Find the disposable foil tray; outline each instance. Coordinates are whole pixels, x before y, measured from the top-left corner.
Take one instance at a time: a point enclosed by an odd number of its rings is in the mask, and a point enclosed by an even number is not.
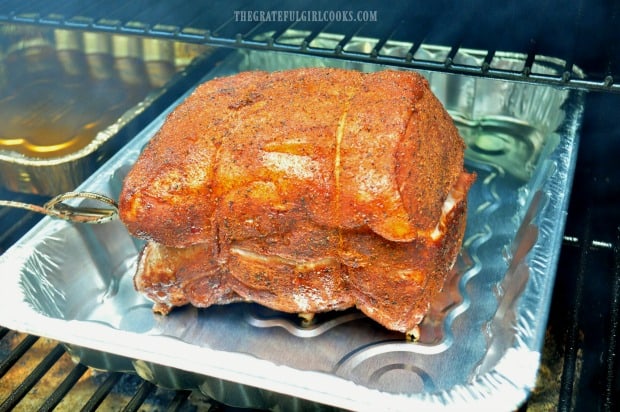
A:
[[[129,236],[120,221],[99,225],[82,225],[46,218],[1,257],[0,324],[13,329],[61,340],[77,360],[97,368],[133,372],[161,386],[196,390],[232,406],[290,410],[312,407],[364,410],[465,410],[488,407],[492,410],[514,410],[527,398],[535,384],[555,276],[576,155],[583,96],[578,92],[534,85],[424,71],[436,95],[445,103],[467,143],[466,168],[479,176],[469,195],[469,211],[463,248],[447,284],[422,325],[420,341],[408,343],[402,335],[384,329],[355,310],[324,314],[308,327],[295,317],[245,302],[202,309],[182,307],[165,316],[153,315],[150,302],[134,291],[132,279],[141,242]],[[366,71],[385,69],[379,66],[262,51],[236,51],[204,79],[231,74],[243,70],[335,65]],[[172,105],[77,190],[101,193],[116,198],[119,194],[121,182],[146,142],[157,132]],[[523,56],[496,53],[493,63],[508,68],[523,64]],[[564,63],[550,59],[536,62],[535,70],[561,74]],[[450,51],[437,47],[422,50],[430,57],[440,59]],[[466,51],[457,58],[481,62],[485,55]]]
[[[0,188],[13,193],[32,194],[51,197],[61,192],[70,191],[100,167],[125,141],[124,130],[129,129],[137,118],[161,104],[193,69],[192,61],[206,58],[213,50],[204,46],[189,47],[178,42],[93,32],[58,29],[44,29],[33,26],[0,25]]]

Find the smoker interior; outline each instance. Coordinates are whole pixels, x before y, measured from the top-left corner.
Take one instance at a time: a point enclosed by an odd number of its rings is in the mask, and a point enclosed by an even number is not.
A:
[[[336,1],[328,5],[278,2],[250,4],[232,1],[213,1],[208,7],[186,2],[170,2],[154,5],[143,2],[51,2],[35,1],[4,1],[0,6],[0,22],[6,23],[154,37],[215,46],[223,50],[234,48],[282,51],[363,62],[381,63],[396,67],[431,70],[587,90],[585,109],[580,135],[580,146],[537,388],[521,410],[614,410],[619,406],[620,386],[617,339],[620,298],[620,170],[615,155],[620,152],[620,130],[614,122],[620,107],[620,56],[618,32],[620,5],[602,2],[510,1],[500,7],[484,0],[467,2],[455,7],[442,2],[423,4],[416,2],[389,8],[369,1],[355,3],[353,10],[377,10],[377,22],[278,21],[268,22],[235,21],[235,10],[352,10],[351,5]],[[0,411],[17,406],[27,410],[29,400],[50,409],[58,403],[60,409],[73,407],[73,402],[94,411],[99,404],[130,410],[220,410],[231,409],[196,393],[178,392],[156,387],[134,375],[100,372],[73,363],[61,344],[3,329],[0,330]],[[0,215],[0,252],[4,251],[40,218],[34,214],[13,210]],[[554,76],[531,72],[539,56],[553,56],[566,62],[564,75]],[[493,56],[500,50],[523,55],[524,66],[517,71],[493,67]],[[442,61],[418,60],[415,54],[422,43],[449,47],[448,58]],[[473,66],[452,59],[461,48],[487,51],[483,65]],[[313,49],[312,40],[324,32],[342,34],[339,44],[333,49]],[[308,37],[300,44],[278,43],[278,37],[288,29],[302,30]],[[400,56],[388,56],[381,53],[389,41],[405,42],[410,48]],[[378,39],[372,49],[360,51],[346,48],[355,37]],[[1,194],[40,204],[39,196]],[[583,79],[572,75],[576,66],[584,72]],[[80,390],[90,383],[92,391]],[[259,39],[260,33],[273,33]]]

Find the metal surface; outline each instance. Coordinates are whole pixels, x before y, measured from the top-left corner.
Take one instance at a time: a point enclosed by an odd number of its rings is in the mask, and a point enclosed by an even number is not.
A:
[[[141,411],[145,412],[162,410],[191,412],[198,411],[218,411],[220,406],[218,403],[196,394],[185,391],[177,391],[159,388],[135,375],[129,375],[116,372],[96,371],[74,360],[61,344],[52,340],[25,335],[0,327],[0,411],[23,410],[55,411],[78,410],[86,411],[105,410]]]
[[[582,108],[581,94],[564,90],[426,72],[433,89],[455,117],[468,120],[460,124],[477,143],[484,132],[485,144],[469,148],[486,156],[468,156],[467,167],[480,174],[471,194],[465,245],[452,280],[423,327],[421,343],[409,344],[354,312],[330,315],[307,329],[292,318],[251,305],[239,304],[200,310],[184,307],[163,318],[151,314],[149,302],[134,293],[131,278],[140,244],[129,237],[120,223],[92,227],[45,220],[0,259],[0,268],[10,274],[1,293],[3,301],[20,310],[0,316],[0,324],[68,342],[73,355],[98,368],[133,371],[154,382],[168,387],[197,388],[217,400],[234,405],[266,408],[292,404],[291,396],[345,408],[378,408],[384,410],[410,408],[458,408],[493,404],[510,410],[524,401],[533,387],[539,362],[577,147],[577,130]],[[123,177],[141,148],[163,122],[163,114],[107,165],[88,180],[82,188],[116,197]],[[250,68],[267,68],[283,56],[247,51],[219,66],[209,76],[223,75]],[[537,148],[518,173],[502,160],[503,150],[487,150],[522,140]],[[282,59],[300,65],[317,65],[311,57]],[[507,65],[519,62],[518,56],[503,55]],[[499,134],[478,125],[490,122]],[[544,65],[550,70],[557,65],[551,60]],[[363,70],[380,69],[364,64]],[[477,56],[454,56],[463,59]]]
[[[125,33],[227,47],[290,52],[338,60],[385,64],[397,67],[443,72],[481,77],[601,91],[620,92],[620,70],[616,32],[620,14],[618,3],[590,2],[564,2],[559,0],[510,2],[500,7],[486,0],[469,1],[466,5],[447,2],[410,2],[392,8],[375,1],[357,1],[354,7],[343,1],[332,1],[327,5],[311,1],[255,3],[236,0],[210,2],[207,7],[200,3],[179,5],[172,3],[147,7],[141,2],[97,2],[85,3],[73,0],[59,2],[7,0],[0,5],[0,21],[116,33]],[[352,12],[365,11],[368,15],[356,21],[333,21],[317,16],[313,19],[311,13],[326,10]],[[536,73],[532,65],[546,55],[562,59],[565,63],[557,73]],[[523,67],[508,69],[497,67],[497,51],[519,52],[523,57]],[[269,19],[238,14],[243,11],[268,13],[288,10],[307,11],[308,15],[294,19],[275,16]],[[444,60],[430,60],[417,55],[419,49],[434,45],[446,46],[451,50]],[[312,43],[316,37],[333,30],[343,35],[337,45],[329,48],[314,47]],[[480,64],[471,65],[453,58],[467,49],[485,50],[485,57]],[[278,35],[290,29],[303,30],[306,34],[303,42],[296,44],[282,42]],[[359,36],[378,39],[366,51],[351,51],[347,46]],[[391,55],[383,48],[392,41],[408,41],[408,46],[401,55]],[[587,71],[584,78],[571,76],[575,65]],[[275,33],[271,37],[258,40],[254,36],[268,32]]]
[[[59,218],[78,223],[101,224],[112,220],[118,218],[118,208],[115,200],[103,196],[96,193],[80,192],[67,192],[53,198],[42,206],[35,204],[13,201],[6,201],[0,200],[0,207],[9,207],[27,210]],[[76,207],[65,204],[63,201],[76,198],[83,199],[89,199],[95,202],[97,207],[90,205],[88,206]],[[101,208],[100,205],[105,205],[105,208]]]
[[[136,37],[8,25],[1,25],[0,31],[0,187],[8,191],[53,196],[71,190],[91,174],[124,143],[122,131],[169,93],[183,77],[188,59],[201,58],[206,59],[210,50],[204,47],[189,56],[185,53],[174,53],[175,43],[158,39],[154,45]],[[169,48],[172,52],[163,59],[157,52]]]

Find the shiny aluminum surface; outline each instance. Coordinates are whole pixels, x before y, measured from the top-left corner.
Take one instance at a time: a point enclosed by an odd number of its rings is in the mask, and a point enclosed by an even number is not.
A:
[[[50,197],[73,189],[105,162],[124,142],[120,142],[119,131],[156,102],[177,79],[174,75],[183,71],[191,59],[208,54],[207,47],[184,48],[171,41],[61,29],[49,30],[28,26],[0,25],[0,188],[13,192],[42,195]]]
[[[98,226],[73,224],[46,218],[0,258],[3,287],[0,291],[0,325],[64,341],[75,358],[100,369],[133,371],[154,382],[167,387],[197,389],[218,400],[236,406],[293,410],[309,405],[297,398],[340,408],[366,410],[461,410],[465,407],[490,407],[494,410],[514,410],[524,401],[535,384],[574,167],[583,100],[579,93],[532,85],[456,76],[433,72],[425,73],[438,97],[446,104],[468,144],[466,168],[479,174],[469,196],[469,212],[463,249],[442,295],[438,298],[422,326],[420,342],[408,343],[402,335],[389,332],[355,311],[324,314],[308,327],[295,318],[251,304],[237,304],[200,309],[185,306],[164,317],[151,313],[151,303],[133,290],[132,277],[141,243],[130,237],[119,221]],[[165,112],[79,188],[117,198],[122,181],[140,151],[165,120]],[[255,51],[238,51],[205,77],[210,78],[250,69],[276,69],[333,63],[305,56],[291,56]],[[521,56],[496,54],[506,66],[522,64]],[[562,69],[563,65],[550,59],[540,70]],[[366,71],[385,67],[354,64],[355,68]],[[480,59],[474,52],[459,59]],[[438,55],[446,51],[439,49],[425,52]]]

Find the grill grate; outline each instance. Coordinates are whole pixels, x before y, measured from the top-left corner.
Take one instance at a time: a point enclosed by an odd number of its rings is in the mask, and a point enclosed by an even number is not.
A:
[[[592,224],[583,228],[581,240],[570,236],[565,237],[558,276],[561,280],[555,292],[537,388],[527,403],[520,408],[519,412],[546,410],[571,411],[587,411],[591,410],[614,411],[620,401],[620,379],[617,373],[618,333],[620,293],[620,225],[617,229],[618,236],[613,244],[592,240]],[[613,262],[613,273],[610,267],[596,275],[592,269],[602,262]],[[593,219],[591,210],[585,220]]]
[[[327,11],[368,12],[356,22],[332,22],[327,16],[309,14],[324,9],[309,2],[298,2],[292,7],[278,2],[249,4],[235,0],[211,2],[208,8],[189,3],[177,4],[173,2],[146,6],[143,2],[83,2],[67,0],[61,2],[8,0],[0,4],[0,22],[28,23],[51,27],[88,30],[166,38],[189,42],[228,47],[273,50],[355,61],[387,64],[398,67],[437,71],[592,90],[620,92],[620,56],[617,52],[616,28],[620,19],[618,1],[606,6],[595,2],[585,5],[580,2],[564,2],[559,0],[535,1],[512,1],[500,8],[485,0],[467,1],[467,7],[442,4],[418,4],[391,9],[380,7],[380,3],[368,1],[356,2],[354,11],[349,3],[337,0],[329,4]],[[524,57],[525,65],[517,71],[494,67],[493,56],[499,51],[518,53]],[[261,15],[239,14],[247,11],[268,12],[288,11],[292,9],[308,11],[305,22],[273,14],[275,21],[246,21]],[[537,72],[536,63],[540,56],[558,57],[566,62],[562,75],[551,75]],[[446,46],[449,50],[447,57],[434,61],[416,57],[416,51],[424,44]],[[344,33],[343,40],[330,49],[312,47],[312,39],[321,33]],[[486,53],[479,64],[457,62],[454,57],[460,49],[477,49]],[[377,39],[375,47],[366,51],[347,51],[347,45],[358,36]],[[306,39],[296,44],[279,41],[279,35],[292,28],[308,33]],[[391,42],[403,42],[406,46],[400,54],[383,54],[383,46]],[[506,21],[528,21],[515,27],[508,25]],[[580,78],[574,70],[577,66],[584,71],[586,77]],[[254,37],[262,33],[274,33],[259,41]]]
[[[53,393],[47,398],[39,410],[44,411],[50,411],[54,409],[67,395],[71,389],[79,380],[84,374],[87,370],[87,367],[81,364],[77,364],[66,377]]]
[[[159,388],[135,375],[118,372],[97,372],[80,363],[74,363],[62,345],[53,341],[0,328],[0,389],[0,412],[9,411],[14,409],[48,411],[55,410],[68,410],[78,408],[83,411],[94,411],[101,407],[106,410],[141,411],[191,411],[202,410],[211,412],[222,411],[233,411],[239,409],[229,408],[204,396],[181,390],[176,391]]]
[[[564,365],[560,389],[559,405],[559,409],[568,410],[573,397],[573,383],[576,377],[575,371],[576,367],[578,352],[577,348],[579,319],[578,318],[583,302],[584,279],[586,272],[587,263],[591,254],[589,244],[591,244],[591,212],[588,210],[580,244],[580,253],[579,264],[576,278],[574,306],[571,313],[569,312],[570,325],[567,334],[565,345],[567,350],[564,359]]]

